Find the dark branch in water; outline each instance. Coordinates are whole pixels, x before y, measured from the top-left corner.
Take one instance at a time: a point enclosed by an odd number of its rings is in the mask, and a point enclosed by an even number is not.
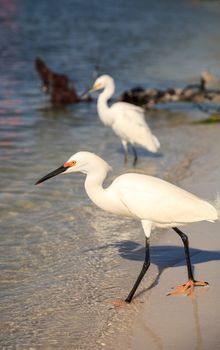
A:
[[[76,91],[75,87],[70,87],[69,78],[65,75],[57,73],[51,70],[45,63],[41,58],[36,58],[35,63],[35,67],[41,79],[42,83],[42,90],[46,93],[50,95],[51,100],[52,104],[56,106],[76,103],[80,102],[81,100]],[[82,101],[91,101],[91,97],[86,98],[88,99],[83,99]]]

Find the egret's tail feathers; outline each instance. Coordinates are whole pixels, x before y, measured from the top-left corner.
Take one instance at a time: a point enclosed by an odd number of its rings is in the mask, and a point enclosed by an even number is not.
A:
[[[154,134],[153,137],[153,138],[155,142],[157,149],[161,148],[160,147],[160,143],[158,139]]]
[[[217,193],[216,198],[213,203],[212,203],[215,208],[217,212],[218,219],[220,222],[220,193]]]
[[[160,146],[160,142],[159,141],[155,135],[151,135],[151,139],[144,142],[146,143],[143,143],[143,146],[145,146],[147,150],[153,153],[156,153],[158,150]]]

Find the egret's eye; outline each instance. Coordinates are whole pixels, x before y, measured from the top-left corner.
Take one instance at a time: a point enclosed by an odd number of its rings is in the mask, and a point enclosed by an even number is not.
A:
[[[76,165],[76,161],[74,160],[70,162],[72,166],[75,166]]]

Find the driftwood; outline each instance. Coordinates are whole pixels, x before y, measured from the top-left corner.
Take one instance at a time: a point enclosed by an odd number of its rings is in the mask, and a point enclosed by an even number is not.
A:
[[[208,89],[207,86],[208,82],[213,78],[206,70],[201,74],[200,83],[188,85],[183,88],[169,88],[164,90],[158,89],[145,89],[141,87],[137,87],[130,90],[126,91],[121,95],[119,99],[123,101],[143,106],[146,109],[151,109],[154,105],[159,103],[174,102],[180,101],[181,102],[191,102],[198,103],[207,102],[220,103],[220,90]]]
[[[86,99],[81,100],[76,91],[74,87],[69,87],[69,78],[65,75],[57,73],[51,70],[45,63],[41,58],[36,58],[35,63],[35,67],[41,79],[42,83],[42,90],[46,93],[50,95],[52,104],[55,105],[63,105],[77,103],[81,101],[85,102],[86,101],[92,101],[90,96]]]

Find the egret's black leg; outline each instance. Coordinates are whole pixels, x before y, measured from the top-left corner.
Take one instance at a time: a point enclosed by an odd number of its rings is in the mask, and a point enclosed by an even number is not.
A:
[[[134,146],[132,144],[132,149],[134,157],[133,164],[134,167],[136,164],[138,159],[137,152]]]
[[[128,158],[128,148],[127,141],[123,140],[122,139],[122,143],[124,151],[124,163],[127,164]]]
[[[187,265],[188,273],[188,282],[182,285],[177,286],[177,288],[169,293],[167,294],[170,295],[176,295],[185,294],[189,296],[192,295],[195,286],[207,286],[209,282],[197,281],[194,278],[190,257],[189,248],[189,244],[187,235],[181,231],[181,230],[176,227],[173,227],[173,229],[181,238],[183,242],[184,246],[185,256]]]
[[[149,240],[150,239],[146,238],[145,253],[144,263],[141,271],[133,287],[128,296],[125,300],[128,303],[130,303],[140,283],[144,276],[150,265],[150,259],[149,244]]]
[[[181,230],[176,227],[173,227],[173,229],[181,238],[183,242],[184,246],[185,255],[187,266],[188,272],[188,276],[189,280],[195,281],[194,278],[192,268],[190,257],[189,246],[188,238],[186,234],[181,231]]]
[[[124,149],[124,164],[127,164],[128,160],[128,153],[127,149]]]

